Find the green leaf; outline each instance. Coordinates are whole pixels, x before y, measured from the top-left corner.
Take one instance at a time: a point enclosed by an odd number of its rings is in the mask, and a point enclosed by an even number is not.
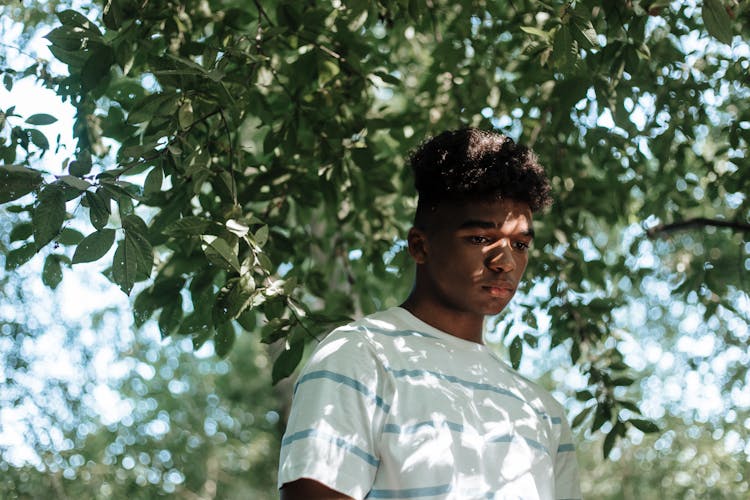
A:
[[[298,341],[289,345],[287,349],[282,352],[274,362],[272,370],[272,382],[274,385],[284,378],[285,378],[292,374],[300,362],[304,351],[304,342]]]
[[[193,216],[188,216],[177,220],[169,225],[164,229],[164,233],[169,236],[179,236],[192,235],[196,236],[204,234],[209,227],[215,224],[213,221],[201,217]]]
[[[606,436],[604,440],[603,447],[603,458],[607,459],[614,445],[619,434],[619,430],[616,424],[609,432]]]
[[[65,227],[60,233],[59,237],[57,238],[57,242],[63,245],[69,246],[78,244],[84,238],[83,234],[76,230],[71,228]]]
[[[591,406],[583,409],[573,420],[571,424],[572,428],[576,428],[580,426],[590,414],[595,407]]]
[[[98,27],[92,23],[89,19],[79,12],[69,9],[57,13],[58,18],[63,25],[81,28],[85,30],[90,31],[98,35],[102,35]]]
[[[76,177],[83,177],[90,173],[92,165],[90,162],[88,163],[82,161],[74,160],[68,165],[68,169],[70,174]]]
[[[520,336],[516,336],[511,342],[509,349],[509,353],[511,364],[515,370],[519,368],[523,352],[523,342]]]
[[[146,279],[150,276],[153,265],[153,249],[151,244],[148,239],[148,228],[144,221],[139,217],[135,215],[128,215],[123,220],[123,228],[125,231],[125,240],[131,245],[137,260],[138,279]]]
[[[630,401],[624,400],[618,400],[617,402],[621,407],[626,409],[636,414],[641,414],[641,411],[639,407],[634,403]]]
[[[701,11],[704,23],[709,34],[718,40],[728,45],[731,45],[732,37],[732,32],[731,19],[728,14],[722,1],[720,0],[703,0]]]
[[[377,76],[385,83],[398,86],[401,85],[401,80],[395,76],[385,72],[381,71],[375,71],[373,74]]]
[[[159,306],[157,306],[153,291],[153,287],[142,290],[132,302],[133,323],[136,328],[140,328],[148,321]]]
[[[528,333],[523,335],[523,341],[532,348],[535,349],[538,347],[538,337]],[[531,318],[536,318],[532,314]]]
[[[235,329],[231,322],[227,322],[218,326],[216,332],[214,339],[214,346],[216,354],[221,358],[225,358],[231,350],[234,344],[236,336]]]
[[[587,401],[594,399],[594,395],[591,391],[587,390],[576,391],[576,400],[584,402]]]
[[[529,26],[521,26],[520,29],[526,33],[539,37],[547,41],[551,40],[551,34],[548,32],[535,27]]]
[[[554,35],[553,42],[553,60],[556,67],[565,70],[570,69],[574,61],[575,51],[575,43],[571,34],[571,28],[567,25],[563,24],[558,27]]]
[[[213,336],[213,328],[209,326],[205,327],[195,331],[191,335],[192,345],[194,350],[200,349],[205,343],[208,340]]]
[[[97,229],[101,229],[105,227],[108,222],[111,211],[109,198],[104,196],[104,194],[98,189],[96,193],[88,192],[85,193],[85,198],[89,207],[90,220],[93,226]]]
[[[42,273],[42,280],[45,285],[52,289],[56,289],[62,279],[62,270],[60,262],[60,256],[55,254],[51,254],[46,257]]]
[[[114,50],[111,47],[103,45],[99,45],[96,49],[91,51],[91,54],[82,67],[80,78],[81,78],[82,91],[86,92],[97,87],[102,80],[108,75],[111,67],[115,62]]]
[[[163,172],[161,167],[157,166],[150,171],[145,180],[144,185],[144,196],[148,196],[160,192],[161,190],[163,179]]]
[[[617,371],[621,371],[626,370],[630,367],[627,364],[621,361],[614,361],[610,363],[609,368],[612,370]]]
[[[115,30],[119,29],[125,20],[125,15],[123,12],[123,7],[119,1],[109,1],[105,3],[102,13],[102,20],[105,26],[111,30]]]
[[[611,410],[606,402],[602,402],[597,405],[593,423],[592,424],[591,431],[594,432],[601,428],[603,424],[611,419]]]
[[[62,48],[62,47],[54,45],[49,45],[48,49],[52,54],[56,58],[61,62],[68,65],[72,71],[76,71],[83,66],[87,58],[87,53],[79,48],[68,50]]]
[[[48,39],[53,45],[62,49],[69,51],[77,51],[81,49],[84,44],[90,38],[91,33],[81,27],[65,25],[54,29],[48,34],[44,38]]]
[[[261,329],[261,342],[268,344],[273,343],[287,336],[291,327],[291,321],[287,319],[277,318],[273,318],[264,325]]]
[[[32,219],[34,240],[37,248],[42,248],[54,238],[58,235],[66,216],[64,192],[58,183],[47,185],[40,193],[32,214]]]
[[[245,9],[235,8],[231,8],[226,10],[225,16],[223,22],[229,26],[235,29],[241,29],[252,21],[255,18]]]
[[[26,123],[37,126],[44,125],[48,125],[57,122],[57,118],[51,115],[43,113],[39,113],[41,114],[36,114],[32,115],[26,119]]]
[[[44,134],[40,131],[36,129],[29,129],[28,132],[32,143],[40,149],[44,150],[48,150],[50,146],[48,140]]]
[[[617,378],[612,380],[611,385],[612,386],[614,387],[619,386],[629,386],[633,384],[634,383],[634,379],[627,377],[619,377]]]
[[[232,233],[239,237],[243,237],[249,233],[249,227],[243,223],[233,219],[229,219],[225,224],[226,228]]]
[[[96,261],[105,255],[113,245],[116,232],[114,229],[101,229],[90,234],[83,239],[78,245],[74,253],[72,261],[73,264]]]
[[[171,301],[163,307],[158,320],[158,326],[163,339],[172,334],[178,327],[183,316],[182,301],[182,297],[178,294],[175,300]]]
[[[125,240],[121,240],[118,245],[113,258],[112,273],[112,279],[120,287],[122,291],[128,295],[132,289],[136,280],[137,266],[136,261],[131,252],[127,250]]]
[[[202,235],[201,238],[202,243],[201,247],[209,261],[226,270],[233,270],[240,273],[240,266],[237,254],[225,240],[219,237],[212,235]]]
[[[259,247],[263,247],[267,243],[269,235],[269,229],[268,225],[264,225],[256,231],[253,238],[255,242]]]
[[[266,300],[263,306],[263,311],[266,317],[269,321],[273,321],[273,319],[277,319],[282,317],[287,307],[287,301],[286,297],[282,296],[276,296]]]
[[[186,101],[179,107],[178,114],[178,123],[181,129],[186,130],[192,126],[194,121],[193,109],[190,101]]]
[[[17,241],[21,241],[25,240],[30,237],[33,233],[33,227],[31,223],[27,222],[23,222],[14,226],[9,235],[9,240],[11,243]]]
[[[575,26],[580,34],[579,40],[584,40],[589,47],[599,47],[599,42],[597,38],[597,34],[590,20],[583,22],[576,22]]]
[[[414,21],[418,21],[421,16],[420,6],[421,2],[418,0],[408,0],[408,11],[409,15]]]
[[[147,229],[144,222],[138,217],[134,215],[129,215],[123,221],[123,227],[125,231],[125,238],[119,242],[113,259],[112,274],[113,281],[118,284],[124,293],[129,294],[135,282],[149,277],[153,264],[153,250],[145,235]]]
[[[255,310],[251,309],[247,309],[235,319],[245,331],[251,332],[255,330],[257,318],[257,314]]]
[[[641,419],[631,419],[627,421],[641,431],[645,433],[655,433],[660,431],[659,427],[653,422],[649,420]]]
[[[70,175],[64,175],[59,178],[59,180],[72,187],[80,191],[85,191],[92,186],[91,184],[84,180],[74,176]]]
[[[38,188],[42,183],[42,176],[40,172],[29,168],[18,165],[5,165],[0,167],[0,204],[6,203],[20,198]]]
[[[319,59],[318,64],[318,83],[320,87],[324,87],[330,82],[339,74],[340,70],[339,65],[332,61],[328,59]]]
[[[127,117],[127,122],[132,124],[144,122],[152,119],[159,114],[158,112],[163,106],[172,104],[177,102],[177,94],[173,93],[163,94],[159,93],[150,95],[143,97],[136,102]]]
[[[5,267],[6,271],[14,270],[27,262],[36,254],[36,246],[32,243],[28,243],[18,248],[10,251],[6,254]]]
[[[250,304],[255,292],[255,281],[250,273],[244,273],[241,277],[230,279],[217,295],[213,310],[213,320],[215,324],[221,324],[230,320],[238,317]]]

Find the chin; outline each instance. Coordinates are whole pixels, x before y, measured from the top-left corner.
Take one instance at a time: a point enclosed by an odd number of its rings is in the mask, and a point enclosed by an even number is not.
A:
[[[505,303],[498,303],[492,304],[482,308],[482,313],[486,316],[493,316],[498,314],[502,312],[506,308],[508,303],[504,302]]]

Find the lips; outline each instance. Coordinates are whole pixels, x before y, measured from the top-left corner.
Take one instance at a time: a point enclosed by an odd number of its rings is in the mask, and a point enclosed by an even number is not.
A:
[[[502,282],[500,283],[495,283],[484,285],[483,284],[483,288],[489,292],[493,297],[498,297],[502,298],[509,297],[513,295],[515,291],[515,287],[513,284],[506,282]]]

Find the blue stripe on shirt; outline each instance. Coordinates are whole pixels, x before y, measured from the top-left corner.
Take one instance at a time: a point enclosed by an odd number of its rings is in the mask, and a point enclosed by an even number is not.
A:
[[[500,388],[489,384],[470,381],[454,376],[427,370],[413,370],[405,369],[397,370],[389,367],[385,367],[397,377],[418,376],[428,374],[444,380],[475,389],[490,391],[510,397],[519,401],[527,405],[543,419],[549,419],[552,424],[560,425],[563,420],[559,417],[549,416],[548,414],[535,408],[522,398],[509,390]],[[402,337],[413,336],[431,338],[439,338],[435,336],[414,330],[390,330],[369,326],[365,327],[359,327],[352,331],[362,333],[366,333],[370,332],[392,337]],[[390,410],[387,404],[384,410],[386,413]],[[355,382],[354,379],[349,379]]]
[[[395,424],[385,424],[383,428],[383,433],[400,434],[414,434],[424,427],[437,428],[437,425],[432,421],[426,421],[411,425],[402,426]],[[452,431],[459,433],[464,432],[464,426],[460,424],[452,422],[444,422],[442,425],[446,426]]]
[[[415,434],[422,428],[428,427],[431,428],[446,427],[452,431],[458,433],[464,432],[464,425],[448,421],[437,423],[432,421],[426,421],[415,424],[406,426],[402,426],[395,424],[385,424],[383,428],[383,433],[398,434]],[[485,442],[496,443],[510,443],[515,439],[519,437],[531,447],[543,451],[546,455],[551,455],[547,447],[535,440],[524,436],[518,436],[511,434],[506,434],[497,436],[491,437]],[[570,445],[562,445],[558,449],[558,453],[562,447],[565,452],[565,447]]]
[[[372,489],[365,498],[414,498],[439,495],[450,492],[452,488],[450,484],[445,484],[436,486],[404,489]]]
[[[366,327],[361,327],[355,331],[363,333],[367,333],[370,332],[391,337],[407,337],[414,336],[434,339],[439,337],[414,330],[390,330],[378,328],[376,327],[368,326]]]
[[[339,437],[318,431],[317,429],[307,429],[292,434],[286,437],[282,441],[281,446],[284,447],[296,441],[309,438],[313,438],[323,440],[335,445],[340,448],[360,458],[369,464],[375,467],[379,467],[380,460],[375,457],[361,448]]]
[[[320,379],[328,379],[333,381],[350,387],[366,396],[386,413],[390,412],[390,405],[385,402],[382,398],[368,387],[360,382],[350,377],[328,370],[319,370],[310,372],[302,376],[298,381],[295,387],[295,392],[300,385],[311,380]]]
[[[439,379],[458,384],[469,388],[497,393],[514,399],[530,407],[536,414],[545,419],[550,419],[552,424],[561,424],[562,421],[560,417],[551,417],[544,412],[538,410],[522,398],[510,391],[490,384],[470,381],[455,376],[433,371],[416,369],[395,369],[386,367],[396,378],[411,377],[422,377],[426,375],[434,376]]]

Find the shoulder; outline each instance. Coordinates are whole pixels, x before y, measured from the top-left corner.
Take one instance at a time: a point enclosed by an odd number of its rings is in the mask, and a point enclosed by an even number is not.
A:
[[[328,346],[333,345],[339,348],[345,345],[362,347],[366,344],[374,346],[388,344],[388,339],[392,338],[405,328],[399,322],[399,318],[390,310],[385,310],[368,315],[333,330],[323,339],[316,349],[325,350]]]
[[[382,311],[362,318],[337,328],[330,332],[315,348],[307,364],[306,370],[322,365],[329,364],[342,365],[362,363],[370,364],[374,361],[378,363],[384,363],[389,347],[392,342],[388,332],[396,328],[388,311]]]

